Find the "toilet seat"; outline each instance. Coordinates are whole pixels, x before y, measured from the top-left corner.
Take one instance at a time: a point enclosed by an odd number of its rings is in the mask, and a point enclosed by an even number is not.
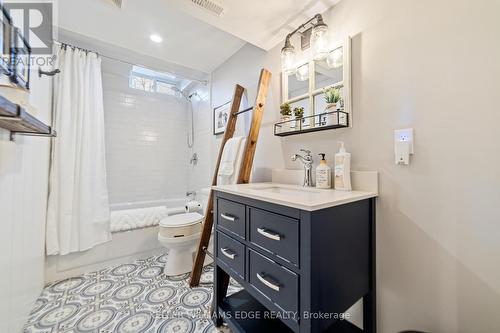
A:
[[[183,214],[175,215],[164,218],[160,221],[159,226],[159,235],[163,238],[169,238],[186,237],[201,232],[201,226],[204,219],[204,216],[198,213],[187,213]]]
[[[199,223],[203,221],[204,216],[198,213],[194,212],[195,213],[188,213],[175,215],[167,217],[163,219],[159,222],[160,227],[184,227]]]

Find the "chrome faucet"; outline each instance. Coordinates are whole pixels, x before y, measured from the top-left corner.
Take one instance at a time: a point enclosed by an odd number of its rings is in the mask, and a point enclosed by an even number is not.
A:
[[[311,152],[310,150],[300,149],[300,151],[305,153],[305,156],[299,155],[300,154],[295,154],[291,156],[292,161],[296,161],[298,158],[304,165],[304,181],[303,186],[309,187],[313,187],[312,180],[312,169],[313,161],[312,157]]]
[[[198,159],[198,154],[196,153],[194,153],[191,158],[190,160],[190,164],[195,165],[197,165],[198,161],[199,157]]]

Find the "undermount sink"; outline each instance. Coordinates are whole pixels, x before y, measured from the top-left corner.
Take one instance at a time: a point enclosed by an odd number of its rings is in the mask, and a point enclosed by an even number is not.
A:
[[[293,195],[300,194],[313,194],[320,193],[320,191],[315,190],[308,188],[293,188],[278,186],[271,186],[267,187],[255,187],[251,189],[270,193],[283,194]]]

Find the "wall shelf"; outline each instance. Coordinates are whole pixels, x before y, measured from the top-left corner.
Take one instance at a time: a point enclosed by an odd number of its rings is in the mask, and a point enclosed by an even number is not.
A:
[[[327,112],[316,115],[305,117],[300,120],[293,119],[277,123],[274,126],[274,136],[287,136],[334,129],[349,127],[349,114],[343,111],[334,111],[332,112]]]
[[[42,136],[51,137],[56,137],[57,133],[49,126],[27,112],[24,108],[17,104],[13,103],[2,96],[0,96],[0,127],[10,131],[10,138],[13,142],[16,135]]]

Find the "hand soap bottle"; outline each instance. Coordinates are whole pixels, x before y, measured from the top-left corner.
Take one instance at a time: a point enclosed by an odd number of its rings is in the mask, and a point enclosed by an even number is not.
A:
[[[319,165],[316,169],[316,187],[319,188],[327,189],[331,188],[331,168],[327,165],[327,161],[325,159],[325,154],[321,153],[322,158]]]
[[[335,156],[335,167],[334,171],[335,173],[334,182],[334,186],[336,190],[352,191],[351,183],[351,179],[350,164],[351,154],[347,152],[344,147],[344,143],[339,141],[340,145],[339,152]]]

